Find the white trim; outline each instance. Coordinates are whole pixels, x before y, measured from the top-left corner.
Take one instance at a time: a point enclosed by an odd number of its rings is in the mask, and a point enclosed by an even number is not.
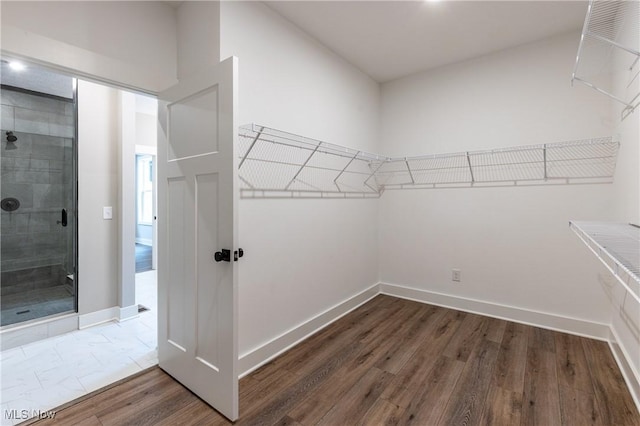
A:
[[[120,309],[117,305],[113,307],[109,308],[85,314],[78,315],[78,328],[82,329],[94,326],[103,323],[111,321],[115,321],[119,320],[120,313]]]
[[[121,306],[119,309],[119,315],[118,320],[121,322],[129,320],[138,317],[139,312],[138,311],[138,306],[139,305],[135,304],[122,308]]]
[[[70,314],[63,314],[49,318],[27,321],[26,322],[2,327],[0,331],[0,348],[2,351],[11,349],[20,346],[73,331],[78,329],[78,316],[75,312]]]
[[[450,295],[386,283],[380,283],[380,292],[387,295],[421,302],[515,322],[604,341],[609,341],[609,325],[548,313],[535,311],[479,300]]]
[[[174,77],[142,64],[135,64],[115,58],[104,55],[12,26],[3,24],[1,33],[2,43],[2,52],[4,56],[24,59],[83,79],[102,83],[120,89],[124,89],[151,94],[157,93],[173,85],[178,81]]]
[[[144,145],[136,144],[135,147],[135,154],[138,155],[146,155],[157,156],[157,148],[156,146]]]
[[[635,369],[633,364],[629,362],[630,357],[628,355],[624,347],[618,343],[620,340],[613,326],[611,326],[610,331],[609,346],[616,362],[622,374],[626,384],[639,412],[640,412],[640,376]]]
[[[362,292],[351,297],[345,300],[274,338],[266,343],[239,356],[238,369],[241,372],[238,378],[241,378],[283,353],[312,335],[368,301],[379,294],[379,286],[376,284]]]
[[[136,237],[135,241],[137,244],[141,244],[143,245],[152,247],[152,241],[151,239],[141,238]],[[146,226],[153,226],[151,225],[143,225]]]

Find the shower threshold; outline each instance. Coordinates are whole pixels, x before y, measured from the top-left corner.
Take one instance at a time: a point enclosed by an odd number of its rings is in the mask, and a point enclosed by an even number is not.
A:
[[[74,311],[74,298],[73,293],[69,286],[60,285],[41,289],[37,289],[15,294],[2,296],[1,305],[0,326],[5,326],[20,323],[27,321],[46,317],[57,314]]]

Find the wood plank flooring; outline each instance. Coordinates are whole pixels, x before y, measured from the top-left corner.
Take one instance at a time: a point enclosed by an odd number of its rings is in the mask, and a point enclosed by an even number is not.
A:
[[[381,295],[352,312],[240,381],[240,425],[512,425],[640,425],[640,417],[606,343],[509,322]],[[54,419],[37,421],[36,425],[230,425],[228,421],[161,370],[156,368],[59,411]]]

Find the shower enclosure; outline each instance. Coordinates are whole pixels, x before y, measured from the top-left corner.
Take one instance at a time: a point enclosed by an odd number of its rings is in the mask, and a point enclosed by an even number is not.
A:
[[[77,311],[76,238],[76,100],[74,79],[32,66],[20,69],[7,60],[2,60],[0,99],[1,107],[1,132],[0,137],[1,181],[0,219],[1,229],[0,258],[0,287],[1,327],[63,313]]]

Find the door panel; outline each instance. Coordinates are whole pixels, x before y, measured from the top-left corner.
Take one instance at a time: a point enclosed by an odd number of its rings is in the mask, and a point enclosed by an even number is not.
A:
[[[184,178],[169,179],[167,187],[167,205],[168,209],[166,217],[167,225],[167,240],[172,243],[167,247],[168,253],[167,260],[169,268],[161,268],[168,274],[169,290],[169,299],[173,302],[167,305],[168,309],[166,320],[168,330],[167,339],[174,345],[184,351],[187,344],[185,333],[187,328],[185,316],[188,308],[186,294],[188,290],[184,279],[189,257],[188,249],[185,239],[189,237],[183,231],[189,228],[185,222],[187,216],[184,211],[187,204],[186,193],[186,182]]]
[[[229,58],[215,67],[182,81],[159,96],[158,167],[159,183],[158,206],[159,260],[158,268],[159,302],[159,365],[167,372],[231,420],[238,418],[237,341],[237,262],[214,262],[214,253],[222,249],[237,250],[237,157],[234,153],[237,131],[235,107],[237,96],[237,58]]]
[[[207,251],[207,247],[219,247],[218,239],[217,224],[209,219],[220,216],[218,210],[218,174],[204,174],[196,177],[197,189],[197,196],[196,203],[198,207],[197,213],[196,236],[198,251],[197,278],[197,324],[206,324],[206,327],[198,327],[196,337],[196,356],[201,360],[217,368],[218,362],[219,335],[218,331],[219,325],[218,312],[215,306],[219,298],[217,291],[221,285],[218,273],[221,268],[212,260],[211,252]],[[214,286],[206,284],[212,282],[219,283]]]
[[[192,139],[187,143],[177,143],[169,145],[169,160],[173,160],[218,151],[218,87],[215,85],[178,102],[169,105],[170,127],[170,140],[179,141],[188,136]]]

